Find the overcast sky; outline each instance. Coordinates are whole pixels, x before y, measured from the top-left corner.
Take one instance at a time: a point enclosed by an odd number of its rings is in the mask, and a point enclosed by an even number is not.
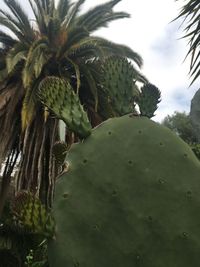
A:
[[[170,23],[178,14],[180,6],[185,1],[177,1],[180,2],[179,7],[175,0],[122,0],[115,8],[115,10],[128,12],[131,16],[131,18],[111,22],[108,28],[98,31],[96,34],[100,35],[118,43],[121,43],[129,46],[143,57],[144,63],[142,71],[144,73],[151,83],[155,84],[161,91],[162,95],[162,100],[154,118],[157,121],[161,121],[166,115],[171,114],[175,111],[184,111],[188,112],[190,108],[190,102],[192,97],[199,87],[198,82],[189,88],[190,81],[188,76],[189,64],[189,59],[187,62],[183,62],[185,56],[187,52],[188,47],[185,39],[180,39],[184,32],[180,28],[180,21],[177,21]],[[84,6],[84,10],[101,3],[108,2],[105,0],[87,0]],[[21,0],[20,2],[27,11],[28,8],[28,0]],[[3,5],[3,0],[0,1]]]

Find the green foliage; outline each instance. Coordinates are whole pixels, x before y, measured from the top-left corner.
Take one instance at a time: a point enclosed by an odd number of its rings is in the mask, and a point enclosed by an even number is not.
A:
[[[118,118],[110,119],[93,130],[92,134],[83,142],[72,146],[67,159],[70,169],[57,180],[55,199],[53,210],[57,225],[56,238],[49,243],[48,253],[51,267],[81,266],[94,267],[130,267],[134,266],[151,267],[182,266],[180,267],[198,266],[199,262],[200,240],[199,216],[200,196],[200,182],[199,178],[200,168],[200,163],[186,143],[168,129],[146,118],[132,115],[128,115]]]
[[[173,131],[186,142],[189,144],[189,143],[193,143],[197,142],[197,137],[196,139],[194,128],[191,121],[190,116],[184,112],[181,112],[175,111],[173,115],[169,115],[163,119],[162,124]]]
[[[47,244],[45,239],[44,241],[37,246],[34,250],[32,249],[31,248],[29,252],[26,256],[26,258],[24,264],[25,266],[23,267],[49,267],[48,261],[47,258]]]
[[[91,130],[91,126],[86,113],[83,108],[80,102],[78,95],[74,93],[73,89],[69,82],[63,79],[55,77],[49,76],[40,83],[38,95],[42,103],[50,109],[57,117],[61,119],[65,122],[67,127],[73,132],[77,133],[82,138],[86,137],[90,134]]]
[[[47,267],[46,241],[42,242],[44,239],[43,235],[34,234],[27,228],[25,228],[20,225],[14,220],[12,211],[8,202],[7,204],[2,217],[0,221],[0,257],[1,261],[0,266],[5,267],[28,267],[25,263],[27,260],[27,256],[29,256],[29,252],[31,249],[34,253],[34,262],[42,262],[45,264],[39,267]],[[32,267],[35,265],[31,266]]]
[[[190,145],[193,151],[199,160],[200,160],[200,144],[194,144],[196,143]]]
[[[191,105],[190,114],[189,114],[193,129],[194,129],[194,134],[199,143],[200,143],[200,88],[195,94],[191,101]]]
[[[3,215],[0,221],[0,257],[1,261],[0,266],[7,267],[48,267],[47,252],[47,240],[53,237],[55,232],[55,224],[53,219],[49,212],[46,210],[37,197],[30,193],[26,192],[20,192],[10,201],[12,202],[7,202]]]

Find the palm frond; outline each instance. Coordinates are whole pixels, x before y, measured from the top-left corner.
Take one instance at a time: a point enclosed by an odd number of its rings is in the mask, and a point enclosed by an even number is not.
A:
[[[46,36],[47,36],[49,40],[49,44],[51,44],[51,47],[54,47],[56,43],[57,48],[59,46],[62,46],[62,43],[59,43],[60,40],[58,40],[59,38],[59,34],[61,31],[60,24],[60,20],[57,18],[53,17],[52,16],[49,20],[47,27],[47,29]]]
[[[24,132],[26,128],[30,125],[34,118],[36,113],[36,105],[37,101],[36,94],[36,87],[32,86],[31,88],[27,88],[26,91],[25,96],[23,100],[23,103],[21,113],[22,128],[22,132]]]
[[[22,32],[24,33],[24,37],[26,40],[26,41],[30,42],[34,40],[34,33],[32,27],[31,27],[29,19],[27,15],[24,11],[23,9],[17,1],[15,0],[9,1],[11,0],[4,0],[5,3],[15,17],[19,22],[21,25]]]
[[[65,42],[58,51],[57,53],[57,57],[61,57],[73,46],[79,45],[81,42],[83,40],[90,35],[89,34],[84,28],[80,27],[72,27],[67,33],[66,39]]]
[[[124,12],[111,12],[107,14],[103,16],[104,15],[99,14],[99,16],[95,16],[90,20],[87,22],[83,23],[83,24],[87,30],[91,33],[103,27],[107,27],[109,22],[119,19],[125,18],[129,18],[130,17],[129,14],[128,14]]]
[[[16,40],[13,38],[8,34],[0,30],[0,42],[4,47],[8,47],[9,48],[13,46],[15,43],[16,45],[17,40]]]
[[[68,60],[66,61],[69,61],[74,68],[76,75],[76,84],[77,84],[76,88],[77,94],[78,94],[81,83],[80,75],[81,77],[79,65],[74,61],[69,58],[65,58]]]
[[[113,12],[112,10],[113,6],[117,4],[120,1],[111,1],[109,2],[104,4],[98,5],[95,7],[91,9],[82,15],[77,19],[77,25],[83,26],[87,28],[89,30],[88,31],[92,32],[99,29],[101,27],[106,27],[108,23],[110,21],[122,18],[127,18],[131,16],[127,13],[123,12]]]
[[[86,62],[87,60],[88,59],[95,58],[104,57],[105,55],[103,51],[95,42],[93,44],[92,42],[88,44],[88,43],[81,42],[78,46],[78,44],[71,47],[65,54],[67,56],[71,58],[71,59],[78,58],[84,58]]]
[[[70,25],[71,24],[75,21],[74,20],[78,14],[80,10],[80,8],[84,3],[87,0],[78,0],[70,9],[63,22],[63,26],[67,29]]]
[[[0,14],[6,18],[16,26],[19,31],[22,31],[23,30],[21,26],[22,26],[17,18],[11,14],[10,14],[4,10],[0,9]]]
[[[90,89],[90,91],[94,99],[94,104],[95,102],[94,107],[95,111],[97,112],[98,106],[98,93],[97,84],[93,75],[92,72],[87,64],[81,64],[81,72],[82,72],[84,76],[87,81],[88,85]]]
[[[49,46],[48,39],[45,37],[35,41],[30,48],[27,56],[26,63],[23,70],[23,83],[25,88],[30,86],[34,81],[34,78],[38,78],[41,72],[43,67],[47,62],[49,58],[46,52],[47,51]]]
[[[102,56],[118,55],[119,56],[126,57],[134,61],[138,67],[142,67],[143,61],[140,55],[134,51],[130,48],[124,45],[114,43],[114,42],[109,41],[106,39],[100,37],[96,37],[94,36],[92,37],[86,38],[77,44],[71,47],[72,48],[67,51],[67,54],[73,54],[73,50],[76,50],[78,53],[78,50],[81,50],[81,47],[87,47],[91,48],[92,46],[95,47],[96,47],[96,51],[98,51],[98,49],[102,52]]]
[[[18,43],[7,53],[6,60],[6,64],[8,73],[12,72],[17,64],[22,61],[24,61],[26,60],[27,52],[27,48],[24,44],[20,43]]]
[[[182,8],[179,14],[175,19],[178,19],[183,18],[186,25],[185,29],[183,30],[187,33],[182,37],[187,38],[189,38],[189,49],[187,53],[186,57],[191,56],[190,63],[190,70],[189,72],[192,79],[190,86],[191,85],[192,85],[200,75],[200,2],[197,0],[189,0]]]
[[[47,30],[47,23],[48,25],[47,21],[48,17],[46,13],[45,12],[45,11],[42,6],[42,4],[40,0],[28,0],[34,14],[37,22],[37,25],[41,34],[46,34]]]
[[[70,1],[71,0],[59,0],[58,4],[56,9],[57,9],[58,18],[60,18],[61,22],[63,22],[72,4]]]
[[[25,40],[24,39],[24,36],[23,35],[13,23],[8,19],[4,16],[0,15],[0,25],[3,26],[9,30],[21,41]]]

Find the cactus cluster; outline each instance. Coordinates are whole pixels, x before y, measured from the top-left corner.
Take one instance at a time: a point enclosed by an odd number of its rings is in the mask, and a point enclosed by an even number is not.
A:
[[[60,177],[57,182],[53,211],[57,224],[56,238],[49,243],[49,259],[51,267],[79,267],[140,267],[178,267],[199,266],[200,256],[200,217],[199,213],[200,205],[200,163],[188,145],[168,129],[146,118],[132,115],[128,115],[118,118],[110,119],[93,130],[92,134],[83,142],[72,146],[67,159],[69,166],[68,172]]]
[[[30,192],[24,191],[20,191],[13,200],[12,202],[11,209],[16,221],[19,226],[31,232],[36,234],[40,234],[47,237],[53,237],[55,229],[55,222],[52,216],[51,215],[42,204],[40,200]]]
[[[73,90],[69,82],[63,79],[53,76],[49,76],[44,79],[40,84],[39,88],[38,95],[42,103],[50,109],[56,116],[64,121],[69,129],[73,132],[77,133],[81,138],[85,138],[90,134],[91,130],[91,126],[86,113],[83,108],[81,104],[78,96]]]
[[[154,116],[154,113],[158,106],[157,106],[160,101],[161,94],[159,89],[154,85],[149,83],[145,77],[135,70],[134,66],[125,58],[118,57],[114,56],[106,59],[103,66],[102,76],[103,76],[102,84],[105,96],[107,96],[107,100],[109,101],[112,108],[115,116],[121,116],[135,111],[135,104],[138,104],[141,117],[142,116],[146,116],[150,118]],[[136,83],[137,82],[144,84],[140,89]]]

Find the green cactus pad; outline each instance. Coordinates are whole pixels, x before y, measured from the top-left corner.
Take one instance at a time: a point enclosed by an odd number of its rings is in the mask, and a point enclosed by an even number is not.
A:
[[[70,84],[70,83],[63,79],[52,76],[47,77],[40,83],[38,95],[42,103],[50,109],[56,116],[64,121],[69,129],[70,130],[78,134],[82,138],[87,137],[91,132],[91,126],[86,113],[81,105],[77,94],[74,93],[73,89]]]
[[[116,115],[124,115],[133,111],[134,109],[134,96],[139,92],[135,82],[141,78],[142,76],[139,72],[135,70],[133,65],[125,58],[117,57],[111,57],[106,59],[104,63],[102,72],[103,80],[102,79],[103,88],[108,98],[108,101],[112,107]],[[144,77],[143,80],[146,81]]]
[[[146,116],[149,118],[153,117],[154,115],[154,113],[158,107],[157,105],[158,105],[160,101],[161,93],[159,89],[155,86],[149,83],[146,83],[141,89],[141,93],[138,95],[137,100],[136,102],[138,103],[140,111],[141,116]]]
[[[90,137],[80,144],[73,144],[68,157],[69,171],[58,179],[55,196],[54,213],[57,224],[56,237],[49,245],[49,259],[51,267],[162,267],[199,267],[200,261],[200,163],[188,145],[179,138],[168,129],[144,117],[126,115],[120,118],[110,119],[95,129]]]
[[[35,196],[31,193],[26,191],[20,191],[13,200],[12,203],[12,213],[13,213],[15,217],[15,221],[22,227],[23,227],[33,233],[37,234],[41,234],[47,237],[53,237],[55,230],[55,222],[52,216],[51,215],[42,204],[40,200]]]

